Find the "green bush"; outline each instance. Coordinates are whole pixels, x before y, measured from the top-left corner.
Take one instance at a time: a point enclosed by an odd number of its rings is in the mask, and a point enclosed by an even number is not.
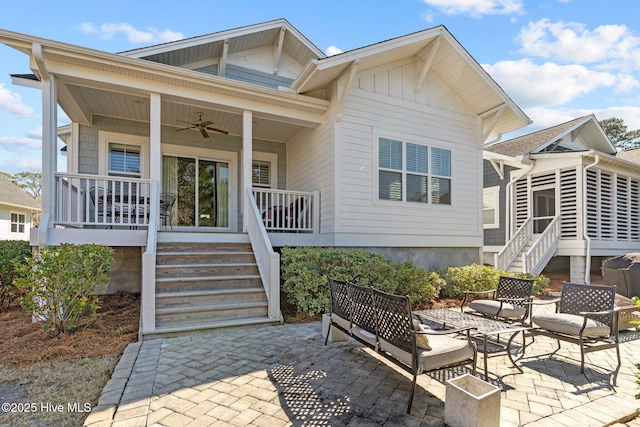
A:
[[[108,273],[113,263],[113,250],[109,247],[92,244],[79,245],[63,244],[64,245],[46,247],[34,255],[16,269],[22,276],[15,279],[13,283],[27,294],[22,301],[23,307],[31,314],[44,321],[44,328],[54,335],[70,331],[95,319],[97,315],[98,298],[95,294],[103,291],[109,283]]]
[[[12,303],[18,299],[21,295],[19,291],[13,283],[13,280],[19,276],[16,270],[16,264],[24,263],[22,262],[31,255],[31,250],[28,241],[20,240],[0,240],[0,309],[5,309]]]
[[[318,248],[303,247],[299,248],[283,248],[281,254],[281,287],[284,298],[295,306],[298,311],[315,315],[329,310],[329,297],[326,276],[341,280],[348,280],[364,286],[371,286],[386,292],[408,295],[413,303],[426,302],[436,296],[445,282],[437,273],[422,270],[409,261],[404,263],[395,261],[385,260],[383,255],[357,250],[346,250],[334,248]]]
[[[523,273],[516,273],[499,270],[491,266],[475,264],[459,267],[449,267],[444,270],[443,275],[446,279],[447,285],[440,290],[443,297],[459,297],[466,291],[484,291],[494,289],[497,287],[500,276],[504,276],[534,279],[533,293],[536,294],[541,292],[549,284],[550,279],[541,275],[535,275]]]

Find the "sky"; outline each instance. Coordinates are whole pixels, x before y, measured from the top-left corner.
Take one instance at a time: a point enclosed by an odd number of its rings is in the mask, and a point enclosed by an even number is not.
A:
[[[443,24],[470,54],[532,120],[533,124],[505,138],[535,131],[589,114],[595,114],[598,120],[614,117],[622,118],[630,130],[640,129],[640,3],[634,0],[327,0],[320,1],[250,0],[222,0],[195,2],[116,0],[102,1],[80,0],[31,0],[27,3],[12,1],[3,5],[0,20],[0,29],[7,30],[113,53],[273,20],[285,18],[328,56]],[[9,74],[30,73],[29,57],[0,43],[0,172],[41,171],[41,94],[39,90],[13,85]],[[59,125],[70,123],[64,113],[59,113]],[[66,162],[60,158],[59,169],[64,170]]]

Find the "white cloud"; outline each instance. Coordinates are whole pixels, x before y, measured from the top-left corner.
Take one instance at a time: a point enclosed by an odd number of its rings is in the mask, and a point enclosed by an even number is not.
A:
[[[42,139],[42,126],[39,126],[38,128],[31,130],[27,131],[27,135],[31,138],[36,139]]]
[[[524,0],[421,0],[427,5],[434,8],[447,15],[463,14],[467,14],[474,17],[479,17],[483,15],[492,15],[501,14],[505,15],[512,14],[524,14]]]
[[[27,137],[0,137],[0,145],[8,149],[14,150],[27,149],[40,149],[42,145],[42,140],[37,138]]]
[[[610,73],[591,70],[581,65],[561,65],[550,63],[539,65],[528,59],[522,59],[517,61],[501,61],[492,65],[483,65],[487,71],[514,100],[519,105],[524,108],[529,108],[539,106],[548,106],[565,104],[582,95],[587,94],[603,87],[615,87],[620,81],[616,76]]]
[[[335,46],[330,46],[326,49],[325,53],[327,56],[331,56],[342,53],[343,51],[343,50]]]
[[[531,23],[522,28],[516,39],[521,45],[520,52],[526,54],[555,60],[563,63],[596,64],[601,64],[600,68],[621,70],[630,69],[640,69],[640,38],[631,30],[623,25],[602,25],[589,32],[584,24],[573,22],[552,22],[547,18]]]
[[[117,34],[121,34],[125,35],[130,44],[138,44],[163,43],[178,40],[184,38],[183,34],[179,32],[175,32],[168,29],[160,30],[150,27],[140,30],[136,29],[131,25],[127,23],[107,23],[103,24],[98,27],[92,23],[85,22],[80,25],[80,31],[85,34],[97,34],[101,39],[108,40],[113,39]]]
[[[15,114],[22,117],[35,117],[35,113],[33,109],[27,105],[23,104],[21,97],[19,94],[10,91],[4,87],[4,84],[0,84],[0,110],[6,111],[10,113]]]

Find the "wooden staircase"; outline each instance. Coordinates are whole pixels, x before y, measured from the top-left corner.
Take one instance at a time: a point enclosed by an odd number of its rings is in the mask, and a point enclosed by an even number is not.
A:
[[[246,243],[158,242],[156,254],[156,330],[151,336],[167,336],[230,327],[274,323],[268,316],[268,303],[251,245]]]

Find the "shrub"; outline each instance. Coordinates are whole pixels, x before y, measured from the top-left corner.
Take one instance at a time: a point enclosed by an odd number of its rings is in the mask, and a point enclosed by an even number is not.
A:
[[[98,307],[98,299],[95,294],[104,290],[110,281],[107,274],[113,263],[113,250],[109,247],[92,244],[78,245],[64,244],[60,246],[46,247],[26,260],[24,264],[17,267],[17,271],[24,276],[15,279],[14,283],[18,288],[27,292],[22,301],[23,307],[31,314],[44,321],[44,328],[54,335],[70,331],[95,319]]]
[[[466,291],[484,291],[497,288],[499,277],[504,276],[523,278],[534,279],[533,293],[536,294],[541,292],[549,283],[550,279],[541,275],[535,275],[524,273],[516,273],[499,270],[487,265],[471,264],[471,265],[459,267],[448,267],[443,273],[447,282],[446,286],[441,289],[442,296],[449,297],[459,297]]]
[[[295,306],[298,311],[315,315],[329,310],[329,297],[326,275],[341,280],[348,280],[364,286],[371,286],[386,292],[408,295],[412,302],[426,302],[437,295],[444,281],[437,273],[422,270],[409,261],[403,263],[384,259],[383,255],[357,250],[346,250],[334,248],[318,248],[303,247],[299,248],[283,248],[281,255],[281,269],[282,291],[284,298]]]
[[[16,271],[16,264],[24,263],[22,262],[31,255],[31,250],[28,241],[20,240],[0,240],[0,309],[4,309],[21,296],[20,292],[13,283],[14,278],[20,277]]]

